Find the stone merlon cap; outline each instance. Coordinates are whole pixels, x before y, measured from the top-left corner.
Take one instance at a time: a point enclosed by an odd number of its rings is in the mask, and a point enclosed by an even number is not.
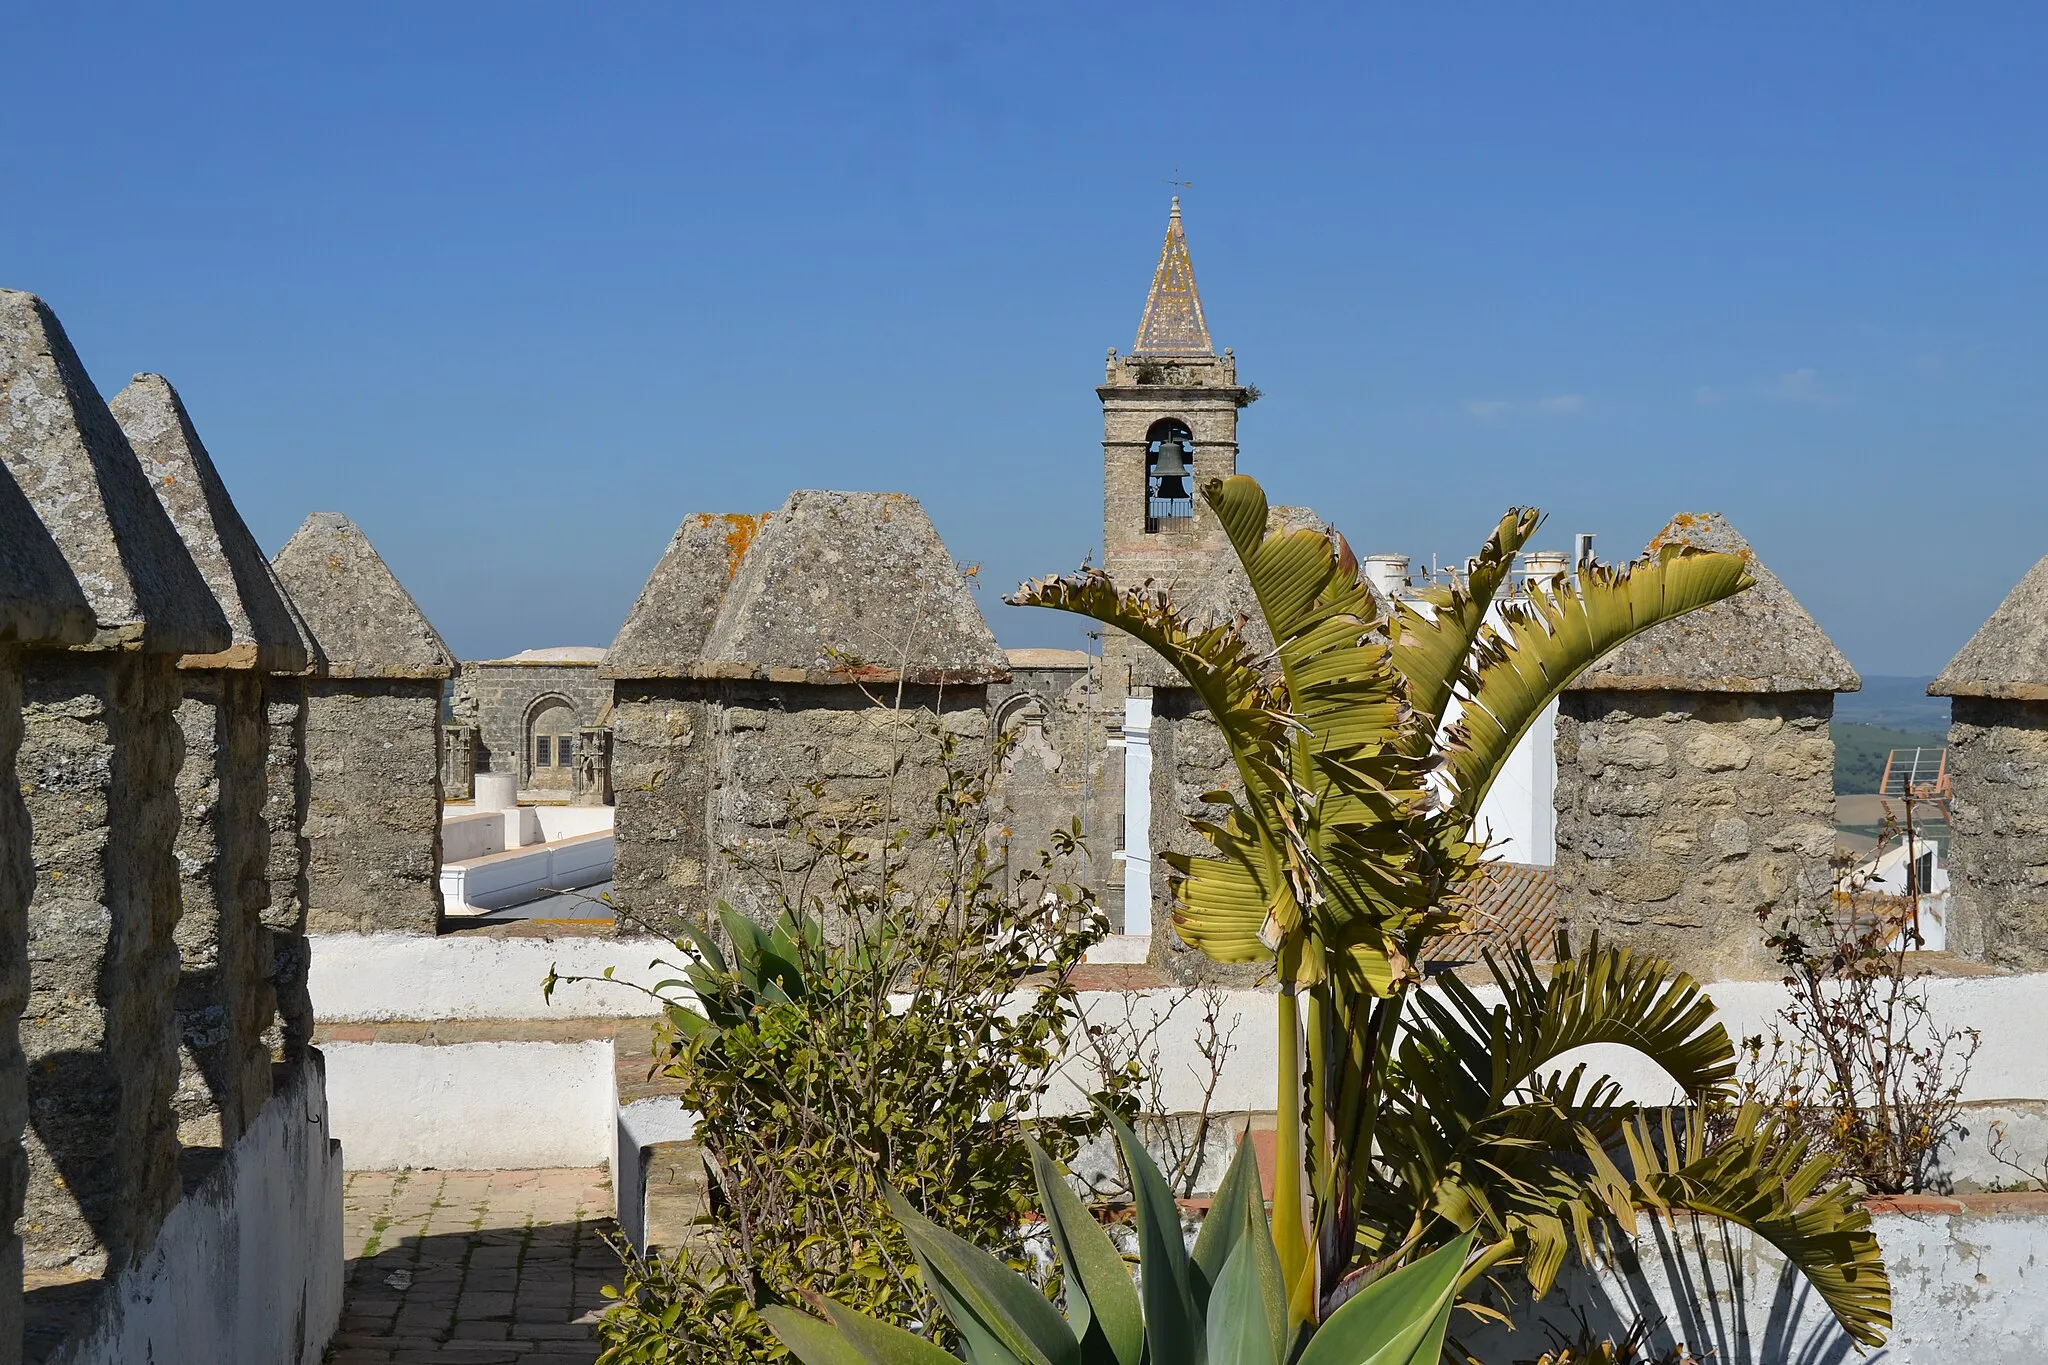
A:
[[[722,677],[822,684],[898,680],[922,684],[981,684],[1009,677],[1008,661],[975,603],[969,586],[919,503],[908,495],[799,490],[768,517],[686,518],[608,653],[602,676],[617,678]]]
[[[2048,558],[2041,559],[2026,574],[1927,689],[1931,695],[1998,698],[2017,700],[2048,700]]]
[[[33,508],[14,481],[5,464],[0,464],[0,642],[61,646],[91,643],[96,633],[96,620],[84,593]]]
[[[1745,539],[1719,513],[1679,514],[1649,544],[1652,552],[1672,542],[1744,556],[1755,585],[1739,594],[1658,626],[1629,641],[1572,685],[1581,690],[1656,690],[1751,693],[1860,691],[1861,679],[1836,646],[1781,582],[1757,557]]]
[[[309,652],[272,569],[229,496],[175,389],[160,375],[138,374],[108,405],[136,453],[155,492],[223,612],[233,637],[228,649],[222,653],[189,656],[180,663],[187,667],[257,669],[274,673],[300,673],[308,666]]]
[[[227,620],[166,514],[151,491],[136,455],[90,379],[56,318],[41,300],[28,293],[0,289],[0,461],[44,527],[95,616],[94,648],[182,654],[210,653],[229,647]]]
[[[313,650],[312,673],[320,677],[445,680],[454,674],[455,659],[421,610],[352,520],[337,513],[312,513],[271,563],[306,631]]]

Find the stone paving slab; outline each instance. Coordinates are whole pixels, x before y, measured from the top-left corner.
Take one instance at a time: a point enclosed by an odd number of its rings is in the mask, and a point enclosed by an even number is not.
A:
[[[345,1299],[341,1325],[326,1357],[328,1365],[360,1365],[365,1362],[415,1362],[419,1365],[592,1365],[598,1353],[594,1324],[605,1305],[601,1287],[619,1280],[619,1261],[599,1234],[614,1229],[610,1183],[604,1168],[512,1171],[425,1170],[348,1172],[344,1194]]]

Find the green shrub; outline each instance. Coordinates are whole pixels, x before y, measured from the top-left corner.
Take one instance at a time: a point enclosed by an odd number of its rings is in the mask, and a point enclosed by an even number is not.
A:
[[[1063,1160],[1113,1112],[1132,1116],[1145,1073],[1135,1062],[1092,1067],[1080,1086],[1059,1074],[1086,1028],[1073,978],[1088,948],[1107,934],[1107,920],[1086,890],[1058,879],[1058,870],[1083,852],[1076,827],[1024,872],[1007,872],[991,833],[985,776],[963,768],[948,742],[943,780],[928,824],[878,840],[835,826],[821,815],[822,789],[795,803],[790,829],[811,848],[800,879],[764,878],[783,905],[772,932],[722,905],[721,934],[687,933],[678,978],[655,988],[665,1004],[656,1039],[656,1070],[676,1082],[681,1103],[696,1114],[713,1204],[688,1248],[629,1260],[617,1307],[601,1325],[605,1362],[743,1362],[782,1355],[753,1306],[819,1291],[888,1323],[939,1322],[938,1309],[883,1192],[894,1189],[938,1225],[1026,1265],[1021,1228],[1032,1208],[1032,1159],[1022,1123]],[[1070,1091],[1052,1116],[1039,1112],[1060,1086]]]

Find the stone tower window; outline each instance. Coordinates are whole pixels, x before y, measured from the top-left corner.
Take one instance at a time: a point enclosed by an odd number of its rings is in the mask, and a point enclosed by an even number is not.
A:
[[[580,723],[574,709],[563,700],[551,698],[540,704],[529,720],[527,750],[530,766],[528,785],[538,788],[573,787],[574,775],[575,733]]]
[[[1146,529],[1147,534],[1185,532],[1192,530],[1194,514],[1192,496],[1195,474],[1195,449],[1190,428],[1178,418],[1163,418],[1151,424],[1146,437],[1147,480]]]

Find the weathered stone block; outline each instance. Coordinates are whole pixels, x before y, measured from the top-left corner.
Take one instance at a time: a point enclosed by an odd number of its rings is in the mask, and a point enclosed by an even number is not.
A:
[[[441,805],[439,788],[440,684],[435,680],[314,679],[306,683],[305,760],[309,783],[307,814],[307,926],[311,932],[437,932],[443,902],[439,886]]]
[[[1570,923],[1619,937],[1706,976],[1761,977],[1775,970],[1763,947],[1759,916],[1820,907],[1829,893],[1833,838],[1832,815],[1832,746],[1823,727],[1834,700],[1827,692],[1755,693],[1729,696],[1584,690],[1565,693],[1559,714],[1557,871]],[[1617,752],[1650,758],[1662,752],[1668,763],[1623,767],[1607,758]]]
[[[2047,811],[2040,792],[2048,785],[2048,702],[1960,695],[1953,698],[1949,745],[1953,841],[1948,855],[1951,884],[1948,932],[1951,949],[1965,956],[2017,968],[2038,969],[2048,965],[2048,884],[2041,876],[2048,863]]]
[[[178,1194],[176,1126],[170,1103],[178,1072],[173,998],[179,967],[173,934],[179,912],[179,878],[172,854],[179,819],[174,784],[182,743],[172,715],[180,691],[168,657],[124,654],[36,654],[25,670],[19,784],[32,822],[35,883],[27,946],[31,993],[21,1037],[30,1068],[26,1258],[29,1267],[95,1275],[144,1249]]]

